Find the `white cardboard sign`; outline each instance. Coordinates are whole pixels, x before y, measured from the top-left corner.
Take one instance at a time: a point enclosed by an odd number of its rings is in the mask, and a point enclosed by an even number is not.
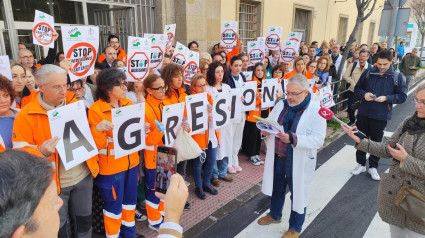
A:
[[[208,129],[208,111],[207,106],[209,103],[207,99],[207,92],[203,93],[200,93],[192,95],[186,96],[186,101],[187,119],[191,129],[191,135],[197,134],[202,132]]]
[[[234,21],[225,21],[227,22],[222,22],[221,28],[220,45],[225,45],[228,52],[232,50],[233,47],[237,45],[237,38],[238,26],[238,22]]]
[[[150,65],[151,45],[151,41],[147,38],[142,38],[130,36],[128,38],[128,52],[126,74],[128,82],[143,81],[149,74]]]
[[[262,90],[261,88],[262,95],[261,108],[265,108],[272,107],[275,105],[276,100],[277,84],[277,79],[275,78],[271,78],[273,79],[263,79],[262,82]]]
[[[144,34],[144,38],[148,38],[151,42],[150,63],[150,68],[153,69],[159,69],[162,67],[164,55],[165,53],[167,36],[164,34]]]
[[[54,48],[54,38],[53,34],[54,28],[54,20],[53,16],[37,10],[35,10],[35,14],[33,28],[32,32],[33,38],[33,43],[41,46],[45,46],[50,48]]]
[[[165,130],[165,144],[166,146],[170,146],[172,147],[176,138],[178,130],[179,130],[182,125],[185,103],[183,102],[184,103],[179,103],[166,106],[163,107],[162,123],[163,123]]]

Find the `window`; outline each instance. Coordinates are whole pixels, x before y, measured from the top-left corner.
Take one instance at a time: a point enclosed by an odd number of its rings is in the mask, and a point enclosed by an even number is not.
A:
[[[348,19],[348,17],[342,16],[341,16],[339,18],[338,33],[337,37],[337,41],[339,45],[345,45],[347,38]]]
[[[50,13],[49,3],[53,5],[54,17],[55,23],[81,24],[85,23],[84,22],[83,17],[82,4],[81,2],[77,2],[62,0],[49,0],[45,1],[23,0],[11,0],[13,10],[14,20],[17,21],[21,21],[34,22],[34,8],[48,14]]]
[[[245,47],[248,41],[256,41],[259,35],[259,29],[261,25],[259,22],[260,16],[259,18],[260,12],[260,7],[259,3],[241,1],[239,11],[239,34],[241,39]]]
[[[376,26],[375,22],[372,22],[371,20],[370,24],[368,36],[368,45],[372,45],[374,37],[375,29],[375,24]]]
[[[362,22],[358,27],[358,30],[355,37],[356,41],[359,44],[357,45],[361,45],[363,43],[362,40],[363,24]],[[370,48],[370,45],[369,46]]]
[[[302,35],[302,40],[306,42],[310,42],[311,21],[312,17],[312,12],[313,11],[304,9],[298,8],[295,9],[294,27],[294,31],[296,32],[300,32],[304,35]]]

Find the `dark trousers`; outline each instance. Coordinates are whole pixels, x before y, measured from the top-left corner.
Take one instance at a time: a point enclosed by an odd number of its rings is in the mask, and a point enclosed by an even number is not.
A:
[[[357,100],[356,96],[355,96],[354,92],[350,91],[345,92],[347,99],[347,109],[348,117],[350,122],[355,122],[355,111],[357,108],[355,104],[355,103]]]
[[[387,121],[383,120],[378,120],[365,117],[361,116],[357,116],[356,127],[357,125],[358,131],[359,130],[364,133],[367,137],[373,141],[380,142],[382,141],[384,130],[387,124]],[[361,165],[365,166],[366,162],[366,152],[365,152],[358,150],[356,152],[356,157],[357,163],[361,164]],[[378,163],[380,158],[370,154],[369,159],[369,167],[372,168],[376,168],[378,167]]]

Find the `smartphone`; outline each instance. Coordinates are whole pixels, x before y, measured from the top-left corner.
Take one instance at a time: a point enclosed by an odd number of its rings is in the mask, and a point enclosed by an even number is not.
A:
[[[177,151],[175,148],[164,146],[157,146],[157,163],[155,179],[155,191],[165,194],[169,186],[171,177],[176,171],[177,167]]]

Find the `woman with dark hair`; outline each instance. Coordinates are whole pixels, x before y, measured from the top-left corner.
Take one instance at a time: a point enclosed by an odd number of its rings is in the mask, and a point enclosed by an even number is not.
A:
[[[330,71],[331,62],[329,56],[325,55],[326,56],[321,56],[317,61],[317,74],[321,83],[325,85],[326,86],[330,85],[329,76],[333,76],[332,75]]]
[[[278,97],[282,97],[284,96],[284,92],[282,82],[283,74],[284,70],[282,65],[280,64],[276,65],[275,65],[272,70],[272,78],[276,78],[278,80],[277,91],[277,95]]]
[[[220,183],[219,179],[224,181],[229,182],[233,181],[233,178],[227,174],[229,155],[230,157],[233,149],[229,146],[233,144],[231,133],[233,129],[229,127],[230,123],[229,125],[221,128],[220,145],[217,158],[217,162],[214,166],[211,182],[212,185],[218,187]],[[220,93],[231,89],[229,85],[223,83],[223,79],[227,78],[226,71],[221,63],[215,62],[209,65],[207,75],[207,93],[213,98]]]
[[[4,149],[9,149],[13,148],[12,139],[12,134],[14,121],[17,114],[19,110],[18,109],[10,108],[15,99],[15,92],[9,79],[0,74],[0,140],[0,152]]]
[[[63,60],[65,59],[65,56],[63,51],[59,52],[56,54],[55,60],[55,63],[58,64]]]
[[[12,83],[12,87],[14,88],[16,97],[15,98],[14,105],[13,107],[20,109],[21,109],[30,103],[37,91],[33,90],[29,90],[26,85],[27,81],[26,71],[24,67],[22,65],[12,61],[11,65]]]
[[[96,95],[98,99],[90,108],[88,112],[88,119],[93,137],[99,151],[99,174],[95,182],[104,201],[103,213],[105,230],[108,236],[136,237],[135,226],[135,210],[137,199],[138,167],[139,161],[139,155],[137,151],[129,155],[118,158],[114,155],[113,129],[111,109],[132,105],[131,101],[125,98],[126,86],[125,82],[126,76],[121,70],[112,68],[101,71],[97,78],[97,86]]]
[[[183,82],[183,67],[175,64],[169,64],[162,70],[161,75],[164,81],[166,89],[165,90],[165,96],[163,102],[164,106],[180,103],[185,103],[187,94]],[[178,164],[177,168],[177,172],[185,179],[186,178],[186,171],[187,161],[183,161]],[[185,109],[184,116],[182,124],[184,130],[190,133],[190,127],[187,121],[187,113]],[[187,211],[190,207],[190,204],[186,202],[185,208]],[[188,187],[189,183],[185,180]]]
[[[253,75],[253,79],[257,84],[256,110],[251,111],[247,112],[246,120],[243,135],[242,147],[241,151],[248,157],[251,163],[255,165],[260,165],[265,163],[261,160],[259,156],[260,152],[261,141],[261,137],[260,130],[256,126],[257,121],[253,116],[258,116],[266,119],[269,113],[269,108],[261,109],[261,95],[262,95],[260,91],[262,86],[262,80],[266,78],[266,71],[262,63],[257,63],[254,67]]]
[[[272,77],[272,66],[269,62],[269,58],[267,57],[265,57],[264,60],[264,67],[266,70],[266,77],[267,79],[271,79]]]

